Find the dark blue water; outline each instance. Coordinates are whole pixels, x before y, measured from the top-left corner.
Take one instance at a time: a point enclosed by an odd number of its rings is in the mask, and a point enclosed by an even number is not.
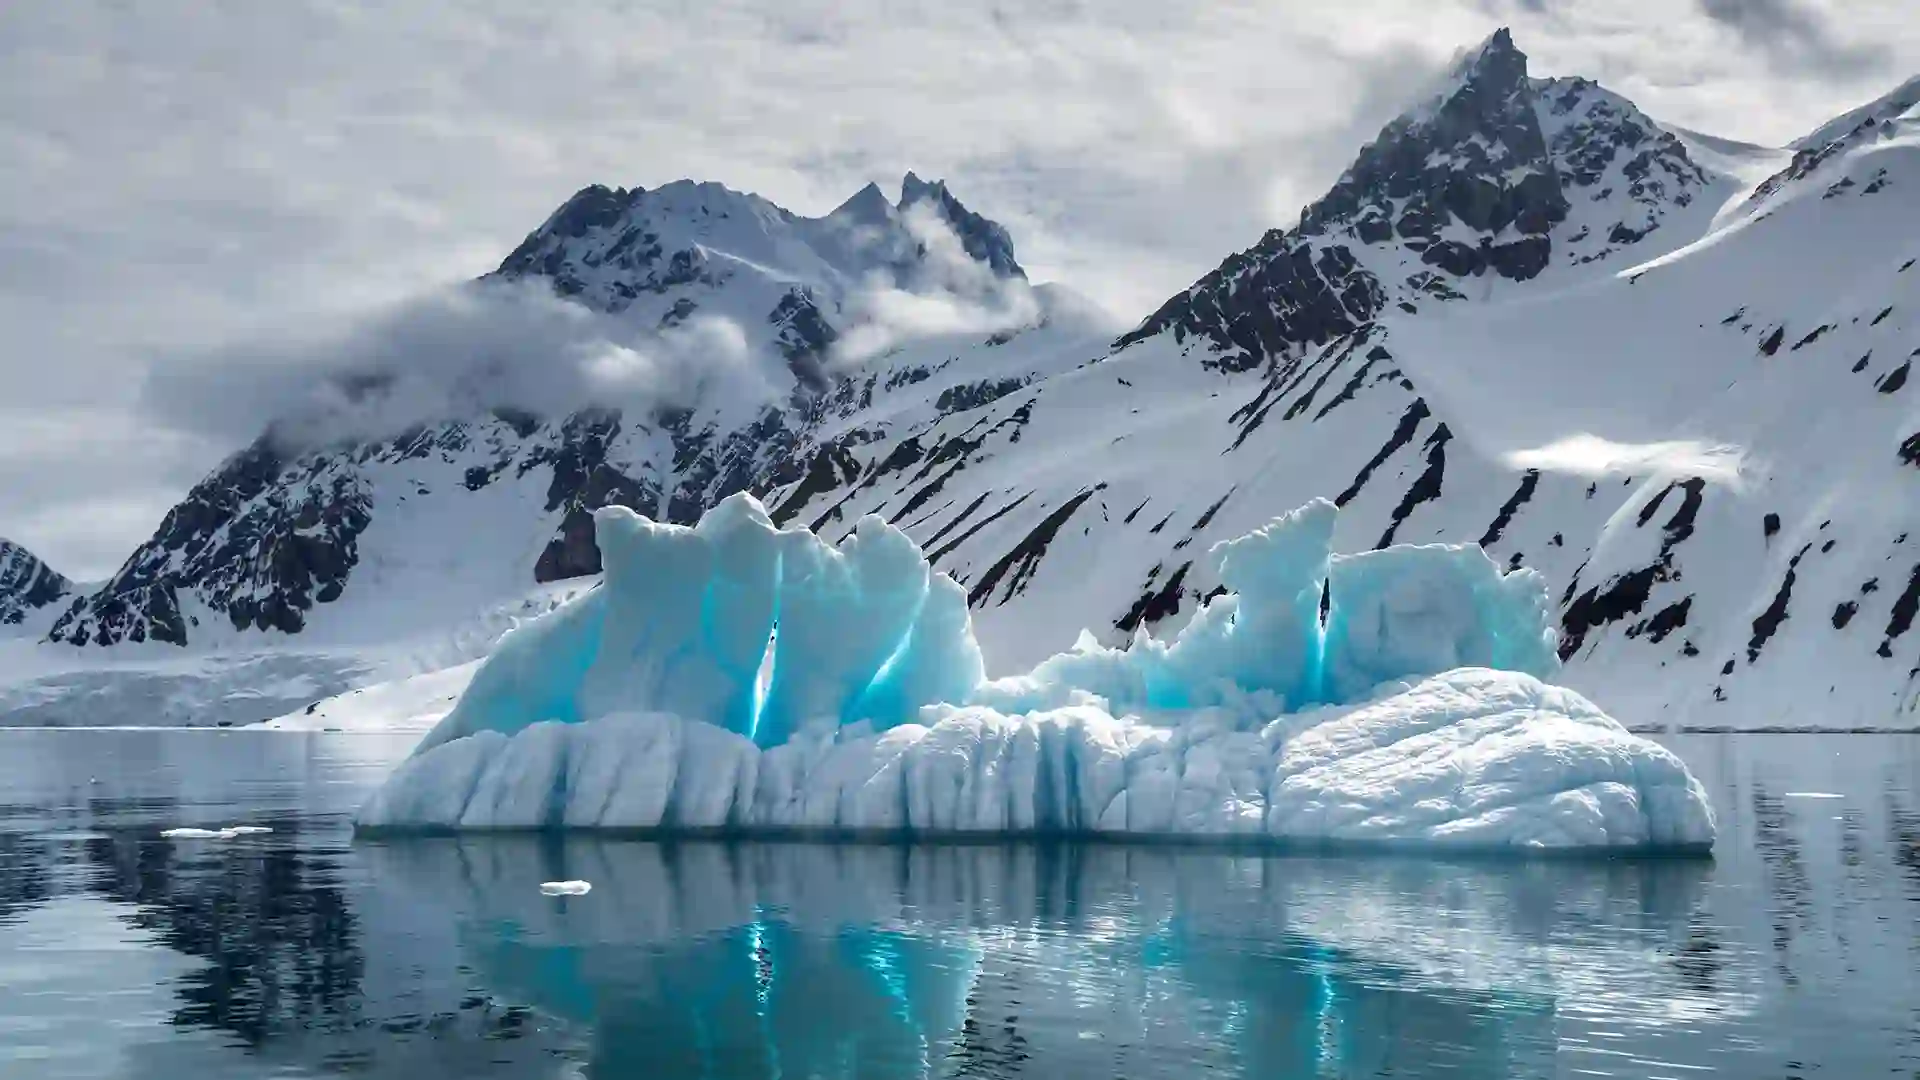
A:
[[[275,733],[0,731],[0,1078],[297,1076],[623,1078],[983,1077],[1920,1077],[1920,737],[1704,736],[1672,740],[1714,794],[1723,833],[1714,861],[1458,862],[1379,857],[1258,857],[1209,851],[1109,846],[888,847],[491,839],[355,842],[347,817],[406,743],[382,737]],[[266,825],[273,833],[222,840],[164,839],[164,827]],[[539,882],[588,879],[587,896],[543,897]]]

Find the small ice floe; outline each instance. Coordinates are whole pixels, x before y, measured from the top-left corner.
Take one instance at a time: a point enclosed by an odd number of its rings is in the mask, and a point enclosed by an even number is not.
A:
[[[1783,797],[1788,798],[1823,799],[1841,799],[1845,796],[1839,793],[1819,792],[1786,792]]]
[[[539,886],[539,890],[543,895],[554,896],[585,895],[591,890],[591,883],[583,880],[568,880],[564,881],[543,882]]]
[[[161,838],[178,839],[231,839],[239,836],[269,834],[273,831],[270,827],[241,825],[212,829],[186,827],[163,830],[160,834]]]

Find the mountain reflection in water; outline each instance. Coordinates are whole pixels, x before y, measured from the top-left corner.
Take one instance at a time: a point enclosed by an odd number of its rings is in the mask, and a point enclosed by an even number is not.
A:
[[[1680,747],[1712,791],[1724,832],[1714,860],[1522,861],[1256,855],[1164,847],[1050,844],[937,846],[681,843],[529,836],[355,840],[347,815],[393,759],[349,738],[6,734],[32,752],[0,756],[0,1074],[42,1077],[272,1076],[677,1078],[1555,1076],[1594,1071],[1625,1075],[1910,1075],[1920,1062],[1920,740],[1696,739]],[[273,832],[221,840],[162,838],[165,827],[261,824]],[[542,896],[540,882],[589,880],[587,895]]]

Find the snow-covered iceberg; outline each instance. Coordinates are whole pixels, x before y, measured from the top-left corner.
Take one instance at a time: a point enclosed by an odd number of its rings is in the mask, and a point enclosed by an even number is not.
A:
[[[870,516],[835,549],[804,529],[776,530],[756,500],[737,494],[690,528],[660,524],[615,506],[595,513],[606,576],[603,587],[503,638],[460,701],[359,813],[361,828],[799,829],[887,833],[1102,833],[1541,848],[1710,846],[1715,824],[1703,789],[1671,752],[1626,730],[1577,693],[1542,682],[1558,669],[1545,581],[1530,571],[1504,572],[1475,546],[1402,546],[1346,557],[1330,554],[1336,508],[1318,500],[1209,552],[1226,592],[1205,605],[1171,643],[1141,633],[1123,650],[1083,640],[1024,675],[987,681],[961,587],[931,568],[905,534]]]

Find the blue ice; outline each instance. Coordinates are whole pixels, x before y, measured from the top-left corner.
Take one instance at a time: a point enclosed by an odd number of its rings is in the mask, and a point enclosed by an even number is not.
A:
[[[776,529],[758,502],[744,493],[723,501],[692,528],[660,524],[616,506],[595,513],[606,576],[601,589],[506,636],[458,703],[359,814],[363,827],[813,828],[825,831],[1194,834],[1507,847],[1708,846],[1715,830],[1703,789],[1671,752],[1632,734],[1579,694],[1548,684],[1557,671],[1553,612],[1544,579],[1530,571],[1504,572],[1476,546],[1403,546],[1343,557],[1330,551],[1338,510],[1318,499],[1208,553],[1225,592],[1202,607],[1171,642],[1140,633],[1126,648],[1105,648],[1089,636],[1024,675],[987,680],[962,591],[901,531],[869,516],[836,548],[803,529]]]

